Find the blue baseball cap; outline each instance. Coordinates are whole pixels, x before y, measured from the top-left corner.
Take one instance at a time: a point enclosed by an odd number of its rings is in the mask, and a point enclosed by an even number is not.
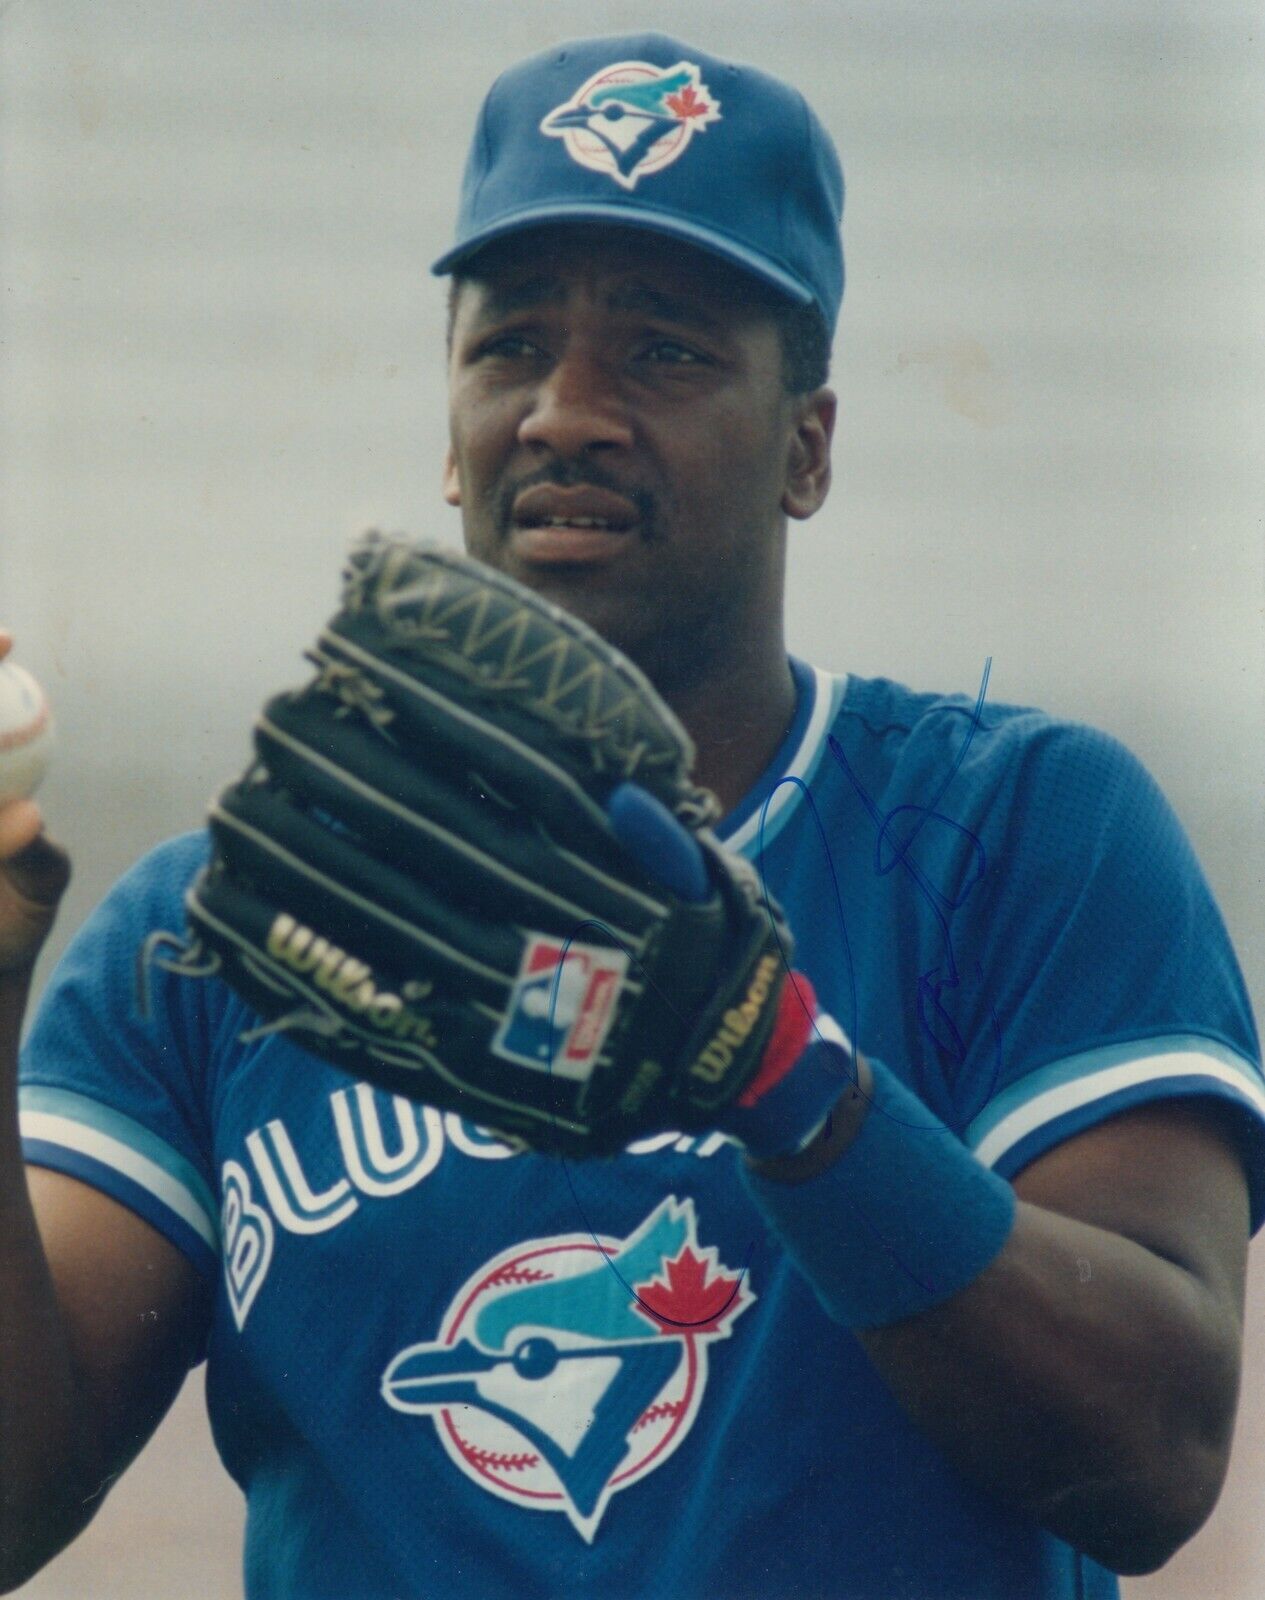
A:
[[[463,180],[455,243],[431,268],[439,276],[459,269],[487,244],[518,231],[549,224],[592,222],[625,226],[681,239],[731,263],[796,302],[817,305],[833,335],[845,278],[840,233],[844,188],[840,161],[828,134],[800,92],[758,69],[729,62],[659,33],[640,33],[574,41],[529,58],[499,76],[483,102]]]

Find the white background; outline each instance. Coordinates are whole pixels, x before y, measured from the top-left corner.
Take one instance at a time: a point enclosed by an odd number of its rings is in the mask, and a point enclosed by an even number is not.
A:
[[[1265,394],[1265,80],[1259,7],[1244,0],[798,1],[791,7],[689,0],[424,4],[422,0],[12,1],[0,14],[0,612],[56,698],[62,749],[44,798],[79,867],[59,936],[65,938],[127,862],[160,837],[198,823],[210,791],[244,762],[250,717],[263,696],[300,674],[302,647],[335,602],[342,549],[368,523],[458,540],[456,522],[437,497],[444,432],[442,291],[424,269],[447,242],[466,142],[483,89],[500,67],[563,36],[653,25],[776,71],[803,88],[839,141],[848,181],[848,288],[836,358],[841,407],[835,493],[814,524],[794,530],[789,631],[795,650],[826,665],[973,693],[991,655],[991,699],[1030,702],[1110,728],[1144,757],[1184,819],[1217,891],[1258,1004],[1265,991],[1265,650],[1260,407]],[[24,1591],[32,1596],[226,1599],[238,1592],[239,1497],[213,1461],[195,1379],[155,1442],[80,1543]],[[1212,1523],[1164,1576],[1128,1587],[1133,1596],[1249,1597],[1265,1592],[1265,1317],[1259,1276],[1249,1327],[1244,1409],[1230,1486]]]

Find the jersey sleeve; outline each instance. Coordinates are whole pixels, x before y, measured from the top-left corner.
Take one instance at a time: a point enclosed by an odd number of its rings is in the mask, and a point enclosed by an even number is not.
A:
[[[1055,1144],[1120,1111],[1146,1102],[1194,1096],[1223,1102],[1245,1158],[1256,1227],[1265,1216],[1265,1095],[1257,1036],[1243,978],[1211,891],[1179,822],[1147,771],[1117,741],[1097,731],[1040,718],[1035,729],[1021,719],[978,740],[985,771],[971,828],[988,860],[974,858],[978,881],[960,906],[965,933],[955,957],[964,1004],[974,1012],[963,1036],[973,1039],[971,1058],[954,1090],[969,1144],[983,1162],[1009,1177]],[[953,810],[952,786],[941,808]]]
[[[23,1152],[28,1163],[64,1172],[101,1190],[145,1219],[186,1255],[203,1274],[213,1278],[219,1259],[219,1231],[205,1086],[215,1021],[207,1009],[210,985],[147,982],[141,954],[146,938],[155,931],[183,928],[183,891],[206,855],[206,835],[190,835],[159,848],[124,877],[76,935],[53,974],[23,1048],[19,1096]]]

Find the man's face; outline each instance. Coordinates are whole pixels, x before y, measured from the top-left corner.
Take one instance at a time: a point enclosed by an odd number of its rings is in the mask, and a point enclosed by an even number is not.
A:
[[[664,689],[707,662],[721,634],[759,626],[781,607],[785,515],[809,516],[826,492],[832,401],[785,394],[778,327],[742,275],[689,247],[623,230],[570,226],[521,235],[483,253],[476,273],[457,290],[450,362],[450,448],[445,471],[445,498],[461,509],[470,554],[511,575],[584,619],[640,662]]]

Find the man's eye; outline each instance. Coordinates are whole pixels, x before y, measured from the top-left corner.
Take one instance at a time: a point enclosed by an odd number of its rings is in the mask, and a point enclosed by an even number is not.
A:
[[[668,339],[652,340],[641,352],[641,360],[668,365],[692,365],[701,364],[705,358],[697,351],[677,341]]]
[[[477,353],[479,357],[489,357],[515,360],[534,357],[541,354],[540,347],[526,336],[517,334],[503,334],[489,339],[480,345]]]

